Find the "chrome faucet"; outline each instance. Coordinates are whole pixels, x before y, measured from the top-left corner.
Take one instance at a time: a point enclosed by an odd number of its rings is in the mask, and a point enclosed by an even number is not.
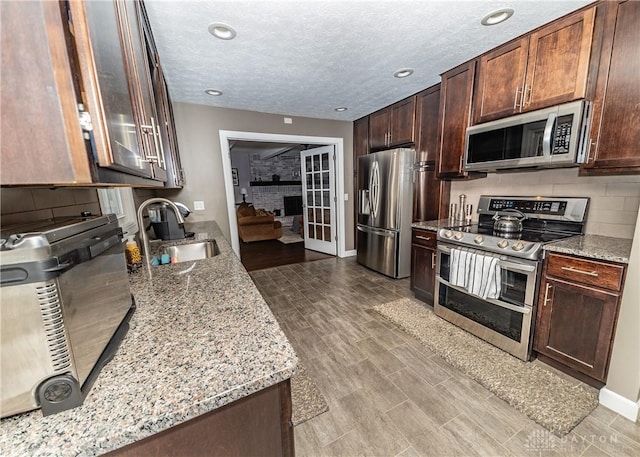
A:
[[[147,266],[150,271],[151,265],[149,251],[149,238],[146,231],[143,219],[143,212],[146,207],[154,203],[166,203],[172,208],[175,213],[176,219],[179,224],[184,224],[184,219],[177,205],[173,202],[165,198],[161,198],[152,198],[145,201],[140,205],[137,211],[137,218],[143,249],[143,254],[146,260]]]

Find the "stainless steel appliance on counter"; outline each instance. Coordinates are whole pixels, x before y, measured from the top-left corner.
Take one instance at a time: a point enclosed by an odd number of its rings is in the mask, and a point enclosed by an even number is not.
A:
[[[357,235],[357,261],[361,264],[393,278],[403,278],[410,276],[410,251],[413,196],[413,166],[416,152],[412,149],[393,149],[359,157]]]
[[[530,356],[544,244],[568,237],[583,234],[586,221],[589,198],[481,196],[478,206],[479,220],[477,224],[454,226],[439,230],[437,235],[436,292],[434,312],[445,319],[521,359],[528,360]],[[516,213],[516,223],[498,223],[502,217],[511,222]]]
[[[45,416],[81,405],[102,366],[112,358],[128,328],[128,321],[135,308],[130,291],[121,230],[114,215],[42,221],[2,228],[0,253],[1,315],[0,355],[1,373],[0,385],[1,397],[0,411],[3,417],[40,408]]]
[[[466,133],[466,149],[464,159],[464,171],[492,171],[502,169],[529,167],[543,168],[576,166],[586,161],[589,146],[587,137],[590,125],[591,110],[590,102],[582,100],[543,109],[469,127]]]

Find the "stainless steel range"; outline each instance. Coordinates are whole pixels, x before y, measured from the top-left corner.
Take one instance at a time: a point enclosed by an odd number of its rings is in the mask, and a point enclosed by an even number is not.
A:
[[[481,196],[478,205],[478,224],[456,225],[438,230],[438,252],[436,269],[437,291],[434,306],[436,314],[521,359],[528,360],[530,356],[543,249],[546,243],[584,233],[589,198]]]

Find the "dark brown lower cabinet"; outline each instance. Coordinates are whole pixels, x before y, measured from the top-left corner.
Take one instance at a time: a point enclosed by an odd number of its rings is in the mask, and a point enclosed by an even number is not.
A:
[[[203,415],[110,453],[107,455],[123,457],[143,456],[147,457],[164,456],[213,456],[236,457],[253,456],[276,456],[293,457],[295,453],[293,429],[291,422],[291,405],[290,380],[286,380]]]
[[[535,351],[544,356],[542,360],[552,359],[554,365],[572,374],[593,385],[602,386],[606,381],[611,351],[614,338],[624,274],[624,265],[553,254],[546,259],[538,306],[534,345]]]
[[[434,301],[435,281],[436,251],[436,233],[431,231],[415,229],[412,230],[411,270],[410,287],[418,299],[432,305]]]

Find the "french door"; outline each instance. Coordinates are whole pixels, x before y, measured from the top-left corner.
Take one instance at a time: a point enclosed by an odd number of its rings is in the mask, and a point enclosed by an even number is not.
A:
[[[322,147],[301,151],[301,171],[304,209],[303,213],[305,248],[333,255],[337,255],[337,237],[335,184],[335,159],[334,146],[322,146]]]

